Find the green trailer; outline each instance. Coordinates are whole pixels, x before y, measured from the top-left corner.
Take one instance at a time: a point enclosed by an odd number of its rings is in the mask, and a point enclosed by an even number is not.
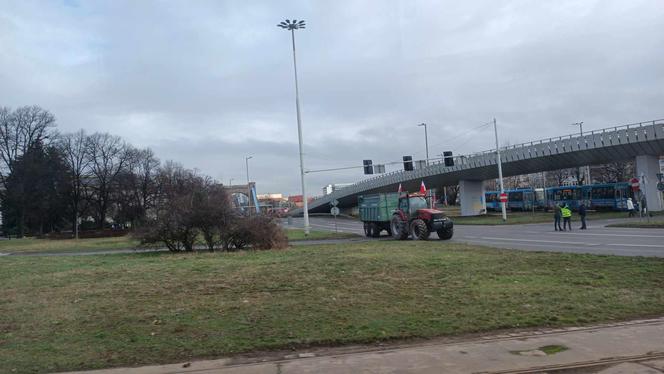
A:
[[[369,195],[359,196],[358,200],[359,214],[360,219],[364,222],[364,229],[366,236],[374,237],[378,237],[384,229],[391,236],[390,221],[395,211],[398,207],[399,193],[381,193]]]

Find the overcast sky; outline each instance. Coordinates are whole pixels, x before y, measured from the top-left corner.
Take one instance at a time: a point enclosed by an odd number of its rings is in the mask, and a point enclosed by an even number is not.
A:
[[[249,172],[261,192],[299,193],[299,168],[290,33],[275,26],[286,17],[307,20],[307,28],[296,33],[307,170],[358,165],[366,158],[378,163],[399,160],[404,154],[424,159],[424,132],[416,123],[427,122],[431,157],[448,149],[460,154],[492,148],[492,129],[477,127],[497,117],[501,141],[515,143],[575,132],[570,123],[584,121],[584,131],[620,124],[664,118],[664,1],[580,1],[324,1],[63,1],[0,0],[0,105],[12,107],[37,104],[55,113],[60,131],[103,131],[122,136],[137,147],[151,147],[162,160],[172,159],[227,183],[246,181],[244,155],[253,155]],[[325,184],[357,181],[363,177],[360,169],[341,172],[308,174],[307,185],[312,194],[319,194]]]

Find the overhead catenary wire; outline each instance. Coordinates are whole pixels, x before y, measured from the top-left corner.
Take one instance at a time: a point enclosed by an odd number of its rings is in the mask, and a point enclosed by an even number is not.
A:
[[[364,165],[359,165],[355,166],[349,166],[332,168],[316,169],[311,169],[303,171],[307,174],[311,173],[326,172],[348,170],[356,169],[360,169],[364,168]],[[465,132],[454,137],[450,138],[450,140],[458,139],[469,135],[484,127],[487,127],[493,124],[493,122],[488,122],[481,125],[472,128]],[[405,161],[388,161],[390,162],[378,163],[373,165],[394,165],[401,164]],[[327,161],[333,161],[319,155],[313,155],[312,153],[311,157],[316,158]],[[442,160],[444,158],[438,157],[433,157],[423,160],[430,161]],[[457,149],[459,145],[456,146],[453,150]],[[467,141],[461,144],[462,145],[467,143]]]

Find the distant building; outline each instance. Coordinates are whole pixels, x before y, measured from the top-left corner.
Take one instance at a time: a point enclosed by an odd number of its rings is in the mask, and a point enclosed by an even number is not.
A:
[[[302,195],[292,195],[288,197],[287,201],[290,206],[294,206],[299,208],[303,207],[303,200]],[[314,197],[308,197],[308,202],[314,201]]]

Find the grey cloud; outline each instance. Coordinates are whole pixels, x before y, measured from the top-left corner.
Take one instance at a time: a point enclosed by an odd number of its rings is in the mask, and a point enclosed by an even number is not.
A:
[[[389,1],[249,2],[187,1],[9,2],[0,9],[0,95],[6,100],[1,105],[39,104],[56,114],[61,130],[107,131],[124,136],[135,145],[152,147],[162,159],[174,159],[227,182],[244,180],[244,156],[252,153],[251,171],[263,192],[297,193],[299,189],[298,156],[290,34],[275,27],[284,18],[307,19],[308,27],[296,33],[302,97],[306,163],[309,169],[357,165],[366,157],[379,162],[398,160],[406,154],[424,158],[423,131],[415,124],[428,122],[432,156],[447,149],[467,153],[493,147],[491,129],[472,130],[497,117],[503,142],[515,143],[574,132],[569,123],[583,120],[587,129],[662,117],[664,37],[664,8],[656,1],[575,2],[485,1],[466,3],[393,0]],[[308,189],[316,194],[326,183],[355,181],[364,177],[359,169],[334,173],[308,174]]]

